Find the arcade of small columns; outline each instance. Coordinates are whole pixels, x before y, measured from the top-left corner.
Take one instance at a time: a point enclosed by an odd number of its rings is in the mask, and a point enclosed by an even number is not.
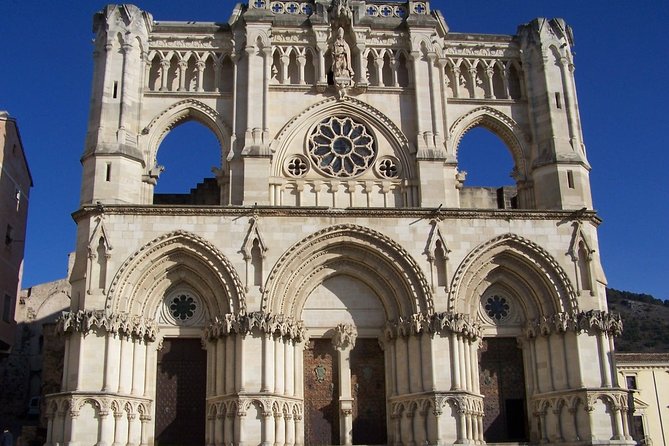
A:
[[[62,392],[48,397],[46,446],[75,443],[120,446],[152,445],[157,351],[162,344],[154,321],[130,315],[106,316],[103,311],[68,312],[60,321],[60,328],[67,336]],[[308,338],[303,324],[286,317],[257,312],[215,319],[203,331],[203,343],[207,350],[207,404],[206,445],[228,444],[303,445],[304,432],[303,385],[303,350]],[[390,424],[388,430],[390,445],[454,443],[483,444],[483,397],[480,393],[478,354],[483,329],[466,314],[445,313],[421,314],[387,323],[381,344],[385,352],[385,375]],[[605,421],[596,417],[611,417],[612,439],[631,439],[626,421],[627,393],[617,388],[614,367],[609,361],[613,336],[620,332],[620,319],[602,311],[573,314],[562,313],[528,322],[519,343],[523,348],[526,386],[532,411],[532,441],[572,441],[593,436],[592,427]],[[357,336],[354,326],[341,324],[328,332],[338,353],[340,426],[342,444],[352,444],[352,397],[349,357]],[[586,375],[573,364],[586,360],[576,346],[598,357],[599,376]],[[78,388],[82,376],[103,377],[96,387]],[[86,420],[98,419],[98,426],[77,423],[83,411],[87,411]],[[79,361],[95,352],[102,355],[100,361]],[[250,366],[256,358],[263,358],[261,367]],[[536,366],[543,361],[548,367]]]

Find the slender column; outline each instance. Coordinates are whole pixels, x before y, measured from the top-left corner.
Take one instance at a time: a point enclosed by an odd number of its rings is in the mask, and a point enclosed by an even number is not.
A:
[[[171,65],[170,60],[163,58],[160,63],[161,67],[161,82],[160,91],[168,91],[168,77],[170,65]]]
[[[470,349],[472,368],[472,374],[473,386],[472,391],[475,393],[480,394],[480,386],[479,373],[480,373],[478,361],[478,353],[479,339],[470,343]]]
[[[118,388],[120,353],[120,342],[115,334],[107,332],[105,340],[105,365],[103,391],[106,392],[116,392]]]
[[[147,446],[149,443],[149,430],[151,418],[149,415],[144,414],[139,416],[140,422],[140,446]]]
[[[285,446],[286,440],[286,429],[285,431],[286,426],[284,421],[282,418],[282,412],[274,412],[275,435],[274,442],[274,446]]]
[[[141,338],[137,338],[134,343],[133,360],[132,383],[132,395],[137,396],[142,396],[144,393],[144,373],[145,371],[146,345]]]
[[[476,86],[477,88],[477,78],[478,80],[477,72],[475,68],[471,68],[467,71],[469,72],[470,80],[470,94],[472,98],[478,98]]]
[[[605,333],[601,331],[597,333],[597,338],[599,346],[599,359],[601,372],[602,386],[605,387],[611,387],[611,379],[609,367],[607,345],[605,338]]]
[[[178,91],[186,91],[185,83],[186,73],[188,62],[182,59],[178,61],[179,77],[179,84]]]
[[[297,60],[299,69],[299,83],[300,85],[304,85],[306,84],[305,80],[305,76],[306,56],[303,54],[301,54],[297,56]]]
[[[473,432],[472,413],[469,411],[467,411],[464,416],[465,416],[466,424],[466,439],[470,441],[473,439]]]
[[[435,53],[430,53],[428,57],[428,72],[430,91],[430,105],[432,121],[432,128],[435,140],[436,141],[440,141],[442,132],[440,128],[441,117],[437,108],[438,99],[441,94],[441,86],[436,84],[434,74],[436,57]]]
[[[197,90],[198,92],[202,92],[204,91],[203,80],[203,76],[206,65],[206,64],[203,60],[199,60],[196,62],[197,76],[198,76],[197,81]]]
[[[285,351],[285,359],[284,363],[285,367],[284,377],[285,383],[285,395],[290,396],[295,396],[294,375],[294,362],[295,346],[293,340],[287,340],[284,347]]]
[[[213,395],[219,396],[225,394],[225,371],[221,369],[224,365],[225,351],[225,340],[220,338],[214,343],[212,343],[212,365],[210,370],[214,373],[213,382],[214,380],[214,390]]]
[[[236,446],[245,446],[245,431],[243,427],[245,417],[246,413],[242,411],[239,411],[236,416],[234,422],[234,437],[237,441],[236,442]]]
[[[454,98],[459,98],[460,94],[460,83],[461,71],[459,67],[460,66],[454,66],[453,69],[454,94]]]
[[[64,439],[65,429],[64,430],[65,412],[58,410],[54,414],[54,418],[52,430],[52,444],[55,446],[60,446],[64,445],[65,437]]]
[[[290,60],[288,55],[284,54],[280,56],[281,72],[281,84],[289,84],[290,82],[288,68],[289,70],[289,64]]]
[[[293,446],[295,443],[295,426],[292,413],[284,414],[285,434],[285,446]]]
[[[78,433],[78,421],[79,411],[70,410],[70,422],[68,423],[66,422],[64,428],[64,438],[66,446],[75,446],[76,442],[73,437]]]
[[[303,416],[301,415],[295,415],[295,432],[296,430],[295,444],[296,446],[300,446],[304,444],[304,427]]]
[[[159,345],[156,341],[152,342],[147,342],[145,350],[145,362],[144,385],[144,397],[149,398],[153,398],[155,394],[157,359],[157,349]]]
[[[46,438],[44,446],[53,446],[53,425],[54,425],[53,421],[55,414],[56,413],[50,414],[52,413],[46,414],[47,424]]]
[[[545,442],[544,443],[548,442],[548,438],[546,422],[546,411],[542,411],[538,413],[540,423],[541,431],[540,433],[541,437],[541,442]]]
[[[577,439],[581,438],[581,436],[579,430],[578,416],[578,412],[576,408],[568,408],[569,412],[572,416],[572,420],[574,436],[572,439],[575,441]]]
[[[570,76],[569,63],[566,57],[561,57],[559,61],[562,85],[564,94],[565,107],[567,111],[567,117],[570,140],[572,144],[572,148],[576,148],[579,142],[576,134],[575,117],[573,111],[573,105],[572,92],[570,87],[569,74]]]
[[[561,420],[561,414],[562,408],[558,408],[553,410],[553,413],[555,417],[555,424],[556,440],[559,442],[563,442],[564,440],[562,425]]]
[[[318,83],[322,84],[327,83],[325,61],[325,54],[328,48],[326,44],[317,44],[318,54],[318,68],[319,66],[318,75]]]
[[[133,413],[128,415],[128,437],[127,446],[135,446],[139,444],[140,436],[141,435],[140,431],[141,427],[140,426],[140,422],[137,414]]]
[[[553,356],[551,339],[551,335],[544,337],[546,345],[546,349],[548,357],[548,369],[547,371],[549,376],[550,382],[550,390],[552,391],[556,390],[555,388]]]
[[[398,74],[399,62],[397,56],[391,56],[390,61],[391,70],[392,76],[392,86],[397,87],[399,87]]]
[[[114,413],[114,441],[112,446],[120,446],[125,443],[123,441],[124,436],[126,436],[123,427],[122,417],[124,412],[120,411]]]
[[[224,423],[227,417],[225,413],[221,412],[217,412],[217,413],[214,419],[215,421],[214,429],[213,433],[215,446],[222,446],[226,444],[224,438]]]
[[[267,143],[269,139],[269,135],[268,110],[270,101],[269,96],[269,83],[271,76],[271,63],[272,61],[271,48],[264,48],[262,52],[264,72],[263,81],[262,122],[263,128],[263,142]],[[250,107],[249,103],[246,107]]]
[[[205,436],[205,442],[206,446],[215,446],[216,444],[215,434],[216,428],[216,421],[218,413],[211,414],[211,412],[207,417],[206,431]],[[208,406],[207,410],[208,414],[211,410]]]
[[[271,411],[266,411],[262,413],[263,421],[263,425],[264,437],[262,441],[262,446],[273,446],[275,433],[274,419],[273,415]]]
[[[389,390],[389,395],[394,396],[398,394],[398,386],[397,379],[398,381],[397,372],[397,367],[396,346],[397,340],[393,340],[389,342],[390,348],[390,363],[391,383],[391,387]]]
[[[121,350],[120,359],[121,365],[119,369],[119,387],[118,392],[124,394],[128,394],[130,390],[132,376],[131,376],[133,369],[132,364],[129,364],[133,355],[132,350],[133,344],[130,343],[130,339],[124,336],[121,339]]]
[[[377,56],[374,60],[374,64],[376,71],[376,86],[383,86],[383,67],[384,63],[383,58]]]
[[[394,431],[394,438],[392,444],[395,446],[399,446],[402,444],[401,431],[401,415],[399,414],[394,414],[392,416]]]
[[[274,340],[270,333],[264,333],[262,341],[263,348],[262,379],[262,385],[260,389],[261,392],[274,392],[274,364],[276,361],[274,357]]]
[[[148,59],[148,55],[149,54],[145,53],[144,60],[144,76],[143,89],[148,90],[153,90],[149,84],[150,78],[150,73],[152,65],[152,61]]]
[[[621,440],[625,439],[624,432],[622,416],[622,412],[619,407],[614,407],[613,410],[615,425],[614,424],[615,429],[613,439],[616,440]]]
[[[456,444],[464,444],[467,437],[466,412],[464,408],[460,407],[457,412],[458,416],[457,415],[458,428],[457,439]],[[461,406],[464,405],[461,401]]]
[[[99,426],[98,441],[95,446],[106,446],[110,444],[110,440],[113,440],[113,429],[114,429],[112,417],[109,416],[109,412],[106,410],[101,410],[98,415],[99,419]]]
[[[285,357],[285,346],[283,338],[279,336],[274,339],[274,360],[273,362],[275,378],[274,391],[275,392],[280,395],[284,395],[285,389],[284,369],[285,369],[284,363]]]
[[[235,386],[238,391],[244,391],[245,364],[244,351],[244,335],[240,334],[237,334],[236,339],[236,352],[237,350],[236,360],[237,367],[235,379],[236,377],[236,386]]]
[[[427,437],[425,431],[425,411],[421,410],[416,410],[414,414],[413,421],[413,436],[412,440],[417,445],[424,445]]]
[[[224,426],[224,445],[231,445],[234,440],[234,433],[235,413],[231,411],[227,413],[226,412],[224,421],[225,425]]]
[[[479,437],[479,435],[478,414],[477,414],[473,412],[471,415],[472,421],[472,439],[474,443],[478,443]]]
[[[452,373],[453,377],[452,381],[452,390],[460,390],[461,386],[460,373],[460,367],[461,363],[459,361],[460,356],[459,353],[459,343],[457,337],[459,336],[455,333],[450,333],[451,353],[451,357]]]
[[[126,129],[127,113],[128,106],[127,101],[127,94],[130,87],[128,84],[128,77],[129,75],[128,70],[129,60],[132,56],[133,50],[132,44],[126,43],[122,43],[121,48],[123,53],[122,74],[121,78],[120,105],[119,128]]]
[[[214,92],[218,93],[220,90],[221,79],[222,63],[222,59],[215,59],[213,63],[214,71]]]
[[[225,381],[225,393],[228,394],[234,392],[235,386],[235,370],[234,366],[236,362],[235,357],[235,339],[231,336],[227,336],[226,338],[219,340],[219,342],[224,341],[225,343],[225,353],[224,372],[226,376]]]
[[[217,394],[216,377],[217,373],[216,364],[216,359],[217,355],[216,351],[217,345],[216,345],[219,340],[215,341],[209,340],[207,342],[207,351],[206,368],[207,372],[206,381],[206,396],[209,397],[213,396]]]
[[[462,342],[463,342],[462,349],[463,355],[464,355],[466,375],[466,386],[467,384],[466,390],[472,392],[474,391],[473,384],[473,375],[471,357],[471,351],[469,341],[463,337]]]
[[[495,95],[494,94],[493,79],[494,75],[494,69],[491,65],[491,67],[486,67],[485,71],[487,84],[486,98],[491,99],[496,99]]]
[[[458,347],[459,358],[460,370],[460,375],[461,383],[463,390],[469,390],[468,386],[468,374],[465,350],[466,347],[462,336],[458,334],[456,340]]]
[[[505,67],[503,73],[503,86],[505,97],[503,98],[507,99],[510,99],[510,90],[509,85],[510,69],[507,67]]]

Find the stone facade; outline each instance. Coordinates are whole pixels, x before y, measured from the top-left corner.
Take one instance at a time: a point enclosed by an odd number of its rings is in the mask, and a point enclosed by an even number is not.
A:
[[[551,444],[633,444],[627,420],[627,391],[619,386],[613,358],[613,337],[621,331],[620,319],[606,312],[605,281],[597,247],[598,218],[593,209],[574,84],[571,30],[561,19],[535,19],[510,36],[450,33],[443,16],[425,1],[398,3],[356,0],[258,1],[236,7],[228,23],[160,22],[132,5],[108,6],[95,16],[93,96],[83,161],[81,207],[74,215],[78,228],[71,310],[59,323],[66,340],[62,389],[49,397],[47,445],[148,445],[174,442],[170,427],[205,426],[193,444],[282,445],[385,442],[389,444],[482,444],[489,439]],[[221,164],[215,170],[217,189],[204,188],[181,201],[174,195],[166,201],[153,194],[162,170],[155,159],[162,140],[171,129],[188,120],[200,121],[219,138]],[[513,157],[515,189],[467,191],[458,163],[458,147],[464,134],[480,125],[502,138]],[[195,338],[206,349],[204,415],[180,426],[201,382],[172,352],[184,350],[178,340]],[[514,370],[523,370],[522,384],[505,394],[502,356],[485,363],[489,345],[519,349],[506,359]],[[178,385],[155,383],[162,376],[181,377]],[[371,428],[383,434],[372,441],[363,434]],[[370,402],[380,394],[386,411]],[[497,398],[494,412],[485,404]],[[176,423],[162,428],[161,418]]]
[[[3,236],[0,243],[0,305],[0,355],[8,353],[14,343],[16,324],[13,311],[17,301],[22,276],[29,194],[32,186],[32,180],[17,124],[15,119],[10,117],[6,111],[0,111],[0,230]]]

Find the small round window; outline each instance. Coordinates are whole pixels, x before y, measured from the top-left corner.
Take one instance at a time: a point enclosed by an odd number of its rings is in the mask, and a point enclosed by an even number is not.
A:
[[[186,326],[198,325],[204,320],[205,310],[199,298],[189,290],[182,288],[168,294],[163,300],[159,316],[159,320],[162,324]]]
[[[308,140],[308,152],[313,162],[320,171],[329,176],[338,177],[353,177],[361,174],[369,168],[373,162],[376,155],[376,150],[374,138],[365,126],[349,117],[329,117],[320,122],[311,133]]]
[[[485,310],[488,316],[494,321],[499,321],[505,319],[509,316],[510,307],[509,303],[505,297],[497,295],[492,296],[487,298],[484,305]]]

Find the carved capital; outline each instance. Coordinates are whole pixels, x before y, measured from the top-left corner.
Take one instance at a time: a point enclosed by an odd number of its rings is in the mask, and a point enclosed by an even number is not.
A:
[[[344,350],[354,347],[357,336],[357,331],[355,327],[351,324],[346,324],[340,323],[335,327],[334,331],[335,333],[332,342],[333,346],[339,350]]]

